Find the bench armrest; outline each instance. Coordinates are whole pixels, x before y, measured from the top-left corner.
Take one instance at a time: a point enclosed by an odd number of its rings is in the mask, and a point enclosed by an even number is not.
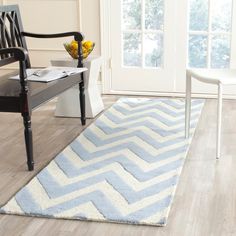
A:
[[[41,34],[26,32],[25,32],[20,33],[24,36],[28,37],[41,38],[58,38],[65,37],[74,36],[74,39],[77,41],[82,41],[84,39],[83,35],[79,32],[68,32],[52,34]]]
[[[83,59],[82,50],[82,42],[84,38],[82,34],[79,32],[71,31],[73,32],[68,32],[52,34],[41,34],[26,32],[21,32],[22,36],[37,38],[44,38],[42,39],[49,38],[57,38],[73,36],[76,41],[80,42],[79,45],[78,62],[78,67],[83,67],[83,62],[82,64]]]
[[[9,48],[0,49],[0,55],[13,54],[14,59],[20,61],[24,61],[26,60],[28,56],[28,51],[21,47],[11,47]]]

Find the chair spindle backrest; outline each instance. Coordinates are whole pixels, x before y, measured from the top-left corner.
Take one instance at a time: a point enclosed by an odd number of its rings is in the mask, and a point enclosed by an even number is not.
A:
[[[0,6],[0,49],[15,47],[21,47],[27,50],[27,46],[26,44],[25,37],[20,33],[23,32],[23,28],[19,9],[18,5],[10,5],[6,6]],[[9,54],[5,54],[0,56],[0,66],[6,65],[16,61],[15,60],[13,56],[14,55]],[[29,57],[26,62],[26,67],[29,68],[30,64]]]

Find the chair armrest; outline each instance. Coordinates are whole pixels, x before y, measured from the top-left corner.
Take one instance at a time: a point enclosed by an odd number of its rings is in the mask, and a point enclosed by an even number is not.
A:
[[[21,61],[25,61],[27,59],[28,55],[27,49],[26,51],[24,48],[20,47],[12,47],[8,48],[0,49],[0,55],[13,54],[13,57],[17,60]]]
[[[52,34],[39,34],[27,32],[22,32],[20,33],[24,36],[38,38],[59,38],[63,37],[74,36],[74,39],[77,41],[82,41],[84,37],[83,36],[80,32],[68,32]]]

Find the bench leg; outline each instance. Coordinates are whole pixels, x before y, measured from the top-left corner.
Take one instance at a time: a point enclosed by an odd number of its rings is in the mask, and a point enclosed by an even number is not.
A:
[[[220,157],[221,147],[220,149],[221,143],[221,130],[222,114],[222,86],[220,83],[218,86],[218,104],[217,121],[217,132],[216,149],[216,158],[219,159]]]
[[[32,132],[31,125],[31,117],[27,114],[23,114],[24,129],[25,143],[26,147],[27,159],[28,170],[30,171],[34,170],[33,152]]]
[[[85,99],[84,86],[84,82],[82,82],[79,84],[80,96],[80,103],[81,117],[81,121],[82,125],[85,125],[86,123],[85,106]]]
[[[191,74],[190,76],[187,72],[186,77],[186,90],[185,107],[185,138],[189,138],[190,123],[191,117],[191,86],[192,88],[191,83]]]

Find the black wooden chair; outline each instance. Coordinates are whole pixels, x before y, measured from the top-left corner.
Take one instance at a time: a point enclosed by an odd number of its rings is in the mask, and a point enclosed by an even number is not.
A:
[[[24,32],[22,25],[19,9],[17,5],[10,5],[8,6],[0,6],[0,67],[18,61],[19,63],[19,70],[15,74],[20,74],[20,81],[9,80],[9,75],[0,77],[0,112],[10,112],[21,113],[23,118],[27,160],[28,168],[30,171],[34,169],[32,136],[31,123],[31,113],[34,108],[47,101],[75,85],[79,83],[80,95],[81,119],[82,125],[85,125],[86,120],[85,117],[85,106],[84,83],[83,73],[66,77],[66,78],[47,83],[31,82],[27,81],[26,69],[31,67],[25,37],[43,38],[55,38],[73,36],[78,43],[79,50],[78,51],[78,67],[83,67],[82,44],[83,37],[81,33],[77,32],[69,32],[53,34],[39,34]]]

